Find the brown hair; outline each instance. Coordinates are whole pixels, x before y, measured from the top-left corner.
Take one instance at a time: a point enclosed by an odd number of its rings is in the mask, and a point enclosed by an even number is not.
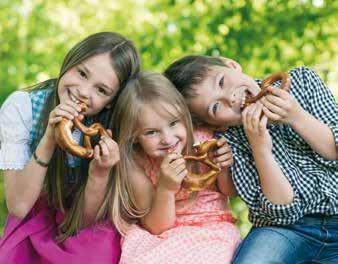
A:
[[[119,80],[119,94],[124,87],[127,81],[138,73],[140,69],[140,57],[133,43],[118,33],[110,32],[100,32],[89,36],[74,46],[67,54],[63,62],[58,78],[45,81],[29,88],[29,90],[39,90],[51,86],[55,88],[47,99],[41,116],[39,132],[40,137],[35,140],[39,142],[47,126],[50,112],[60,103],[58,95],[58,83],[61,77],[70,69],[85,60],[93,56],[104,53],[109,53],[112,66]],[[54,153],[49,166],[46,177],[45,186],[48,198],[49,204],[54,207],[66,212],[64,221],[60,226],[61,233],[60,240],[64,240],[68,237],[77,233],[82,225],[82,213],[83,207],[84,191],[88,176],[88,161],[82,159],[81,166],[78,170],[79,177],[73,186],[69,186],[67,179],[69,169],[67,165],[67,160],[66,153],[57,147]],[[105,108],[94,117],[94,121],[100,121],[106,128],[109,123],[111,118],[111,111]],[[97,217],[98,221],[106,216],[102,207]],[[113,101],[113,105],[117,97],[117,94]]]

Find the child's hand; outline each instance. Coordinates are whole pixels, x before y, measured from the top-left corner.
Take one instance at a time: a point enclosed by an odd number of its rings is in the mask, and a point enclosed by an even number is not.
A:
[[[233,163],[233,156],[231,148],[224,137],[221,138],[217,140],[217,149],[211,153],[211,160],[215,163],[221,168],[230,167]]]
[[[300,115],[303,110],[298,102],[291,94],[284,90],[277,88],[273,88],[269,87],[271,94],[269,94],[260,100],[264,104],[263,110],[264,114],[272,121],[274,121],[292,125],[300,119]]]
[[[177,193],[181,187],[181,184],[184,178],[187,174],[188,172],[186,168],[186,164],[181,154],[175,153],[168,153],[170,154],[166,155],[161,164],[160,171],[160,176],[158,186],[159,187],[165,188],[166,190],[171,191],[175,193]]]
[[[96,176],[101,177],[108,176],[111,168],[120,160],[120,156],[118,144],[111,138],[106,136],[102,136],[99,142],[94,148],[94,158],[90,163],[90,169],[89,167],[90,173],[91,173]],[[110,130],[107,131],[111,134]]]
[[[79,117],[81,120],[84,116],[78,113],[81,111],[81,107],[76,103],[72,101],[68,101],[64,103],[61,103],[54,108],[50,113],[49,116],[48,125],[45,134],[49,139],[55,141],[54,136],[54,129],[56,124],[61,121],[63,117],[64,117],[71,120],[75,117]]]
[[[267,128],[267,116],[263,115],[262,114],[263,105],[259,102],[250,105],[243,110],[242,115],[242,119],[245,132],[248,138],[250,144],[253,151],[272,151],[272,140]]]

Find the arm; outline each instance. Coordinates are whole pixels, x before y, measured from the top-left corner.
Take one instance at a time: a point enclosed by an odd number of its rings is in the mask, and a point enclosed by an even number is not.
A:
[[[320,155],[329,160],[337,160],[337,152],[338,146],[335,141],[334,135],[331,129],[325,124],[321,122],[307,112],[303,110],[304,111],[300,111],[296,119],[291,124],[292,128],[310,145],[310,147]]]
[[[230,169],[226,168],[224,170],[223,168],[217,179],[217,184],[220,191],[221,192],[225,195],[228,196],[236,196],[237,194],[237,192],[229,170]]]
[[[20,218],[24,218],[31,209],[38,198],[42,189],[45,176],[47,172],[47,168],[40,165],[36,162],[34,158],[31,158],[23,167],[22,169],[16,170],[9,169],[4,171],[4,181],[7,206],[10,213]],[[23,140],[27,144],[26,148],[29,148],[28,143],[31,128],[28,124],[31,120],[31,115],[27,117],[25,113],[31,109],[30,103],[28,107],[23,104],[14,100],[13,102],[7,104],[1,113],[1,120],[3,124],[6,124],[14,121],[19,132],[20,130],[24,131],[16,141],[12,142],[12,138],[8,136],[8,141],[10,142],[8,151],[20,144]],[[62,107],[60,105],[50,113],[49,122],[44,135],[38,145],[36,150],[36,154],[38,158],[46,163],[49,162],[54,152],[56,144],[54,138],[54,125],[61,120],[61,116],[73,117],[73,113],[76,112],[74,106],[68,105]],[[2,127],[2,133],[5,135],[11,133]],[[4,156],[6,161],[6,153],[2,153]],[[12,113],[11,117],[6,113]]]
[[[83,223],[84,227],[90,226],[96,222],[98,214],[106,196],[107,186],[109,179],[111,168],[120,160],[118,144],[109,137],[102,136],[99,144],[95,146],[94,151],[94,159],[90,163],[88,175],[88,179],[85,187],[83,215],[84,215]]]
[[[229,168],[233,163],[233,155],[231,149],[231,148],[224,137],[221,137],[217,142],[217,148],[212,154],[213,158],[213,162],[217,164],[217,165],[223,169],[221,171],[217,178],[217,184],[219,189],[224,195],[229,196],[233,196],[237,195],[237,192],[234,185]]]
[[[267,122],[267,118],[264,114],[261,118],[263,105],[259,103],[256,103],[245,108],[242,115],[245,132],[249,140],[250,145],[252,149],[254,158],[256,163],[256,167],[258,171],[261,187],[264,194],[273,204],[289,204],[293,202],[294,195],[292,186],[286,178],[272,154],[272,141],[266,126]]]
[[[29,212],[40,195],[43,185],[45,176],[47,171],[47,167],[43,167],[36,162],[34,158],[31,158],[27,165],[21,171],[13,170],[4,170],[4,183],[7,207],[9,212],[10,213],[19,218],[24,218]],[[45,137],[43,137],[36,150],[37,157],[44,157],[43,161],[47,162],[52,158],[56,143]]]
[[[315,73],[309,69],[298,70],[292,72],[292,77],[297,81],[292,86],[292,91],[298,98],[299,102],[289,93],[280,89],[270,89],[272,94],[262,99],[264,106],[263,110],[265,114],[271,120],[288,124],[306,141],[313,150],[326,159],[333,160],[337,160],[337,136],[335,130],[337,131],[337,120],[338,112],[335,100],[329,90]]]
[[[134,170],[132,177],[132,185],[137,202],[140,207],[145,209],[149,208],[149,212],[141,219],[141,225],[153,234],[159,234],[173,227],[175,222],[176,216],[175,194],[180,189],[181,183],[187,172],[185,168],[185,161],[181,156],[175,153],[171,153],[166,156],[162,162],[159,181],[155,189],[152,185],[150,181],[141,169]]]

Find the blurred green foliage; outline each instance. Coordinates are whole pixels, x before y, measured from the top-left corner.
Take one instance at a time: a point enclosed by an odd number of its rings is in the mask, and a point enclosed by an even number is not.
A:
[[[162,71],[174,60],[186,54],[204,54],[216,56],[221,55],[235,59],[240,62],[245,72],[256,77],[263,77],[274,72],[305,65],[315,68],[337,97],[338,61],[337,39],[338,33],[337,21],[338,1],[332,0],[291,0],[287,1],[275,0],[125,0],[65,0],[55,1],[33,0],[1,0],[0,5],[0,105],[12,91],[35,83],[57,75],[66,52],[77,42],[88,35],[100,31],[117,31],[133,40],[141,52],[144,68]],[[248,232],[250,225],[247,220],[247,209],[239,198],[233,198],[231,204],[243,236]],[[0,192],[0,226],[3,226],[6,211],[2,181],[1,177]]]

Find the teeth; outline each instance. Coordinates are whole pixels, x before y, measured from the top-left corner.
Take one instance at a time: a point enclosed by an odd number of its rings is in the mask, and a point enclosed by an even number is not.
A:
[[[68,94],[70,95],[70,99],[74,102],[76,103],[80,103],[80,101],[75,98],[72,94]]]

